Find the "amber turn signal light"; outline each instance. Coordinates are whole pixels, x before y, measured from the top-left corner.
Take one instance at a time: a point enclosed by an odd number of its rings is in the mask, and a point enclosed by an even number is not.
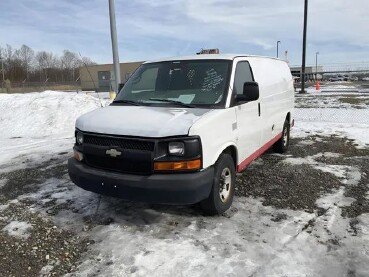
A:
[[[83,159],[83,154],[76,150],[74,150],[74,158],[78,161],[82,161]]]
[[[154,165],[154,170],[157,171],[166,171],[185,170],[193,170],[200,169],[201,167],[201,160],[199,159],[190,161],[172,162],[155,162]]]

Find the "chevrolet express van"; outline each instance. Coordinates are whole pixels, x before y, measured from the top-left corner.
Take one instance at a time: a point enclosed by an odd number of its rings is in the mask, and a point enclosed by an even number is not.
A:
[[[209,54],[175,58],[146,62],[140,66],[124,85],[113,102],[109,106],[87,113],[76,120],[74,155],[68,162],[69,176],[74,183],[85,190],[135,201],[166,204],[189,204],[200,203],[206,214],[221,214],[231,206],[236,187],[236,173],[242,171],[254,160],[271,147],[278,153],[286,152],[289,143],[290,129],[293,124],[294,98],[293,80],[287,63],[278,59],[244,55],[213,55]]]

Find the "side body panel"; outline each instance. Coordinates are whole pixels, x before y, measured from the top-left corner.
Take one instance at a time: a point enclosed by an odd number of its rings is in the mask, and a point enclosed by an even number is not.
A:
[[[288,113],[292,114],[291,115],[290,119],[292,123],[293,116],[294,96],[293,79],[289,68],[286,62],[274,59],[252,58],[248,58],[249,62],[252,68],[255,80],[259,84],[261,108],[261,114],[263,119],[262,144],[263,145],[270,141],[282,132],[284,122]]]
[[[226,108],[221,110],[215,110],[205,115],[195,122],[189,131],[189,135],[198,135],[201,137],[203,149],[203,167],[206,168],[214,164],[224,149],[230,146],[235,146],[237,149],[237,169],[241,172],[250,162],[258,157],[277,141],[281,136],[284,120],[289,112],[291,115],[291,123],[293,119],[294,94],[293,83],[291,74],[287,64],[283,61],[274,59],[254,57],[242,57],[234,59],[227,101]],[[260,94],[259,100],[231,107],[233,95],[233,88],[237,62],[245,61],[249,62],[253,73],[254,79],[259,84]],[[260,104],[260,117],[259,114],[259,109],[258,104]]]

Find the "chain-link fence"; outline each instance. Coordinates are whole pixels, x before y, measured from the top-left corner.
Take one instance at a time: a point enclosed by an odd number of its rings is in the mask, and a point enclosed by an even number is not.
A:
[[[336,83],[329,82],[321,84],[320,90],[316,90],[316,87],[312,86],[307,88],[307,93],[305,94],[296,93],[296,98],[295,105],[296,109],[295,114],[296,119],[300,121],[321,122],[348,123],[365,124],[369,124],[369,82],[365,83],[361,82],[351,83],[346,82]]]

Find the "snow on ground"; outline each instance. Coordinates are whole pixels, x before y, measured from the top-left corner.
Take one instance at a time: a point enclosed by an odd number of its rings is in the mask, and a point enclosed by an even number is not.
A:
[[[32,229],[32,225],[30,223],[17,221],[12,221],[7,225],[2,229],[2,230],[6,232],[11,236],[22,239],[27,239],[29,236]]]
[[[103,276],[174,276],[180,272],[181,276],[287,276],[341,276],[349,268],[355,268],[358,277],[369,271],[368,255],[369,251],[369,244],[366,240],[368,229],[366,223],[369,219],[369,215],[362,215],[357,224],[356,237],[348,236],[346,230],[350,230],[350,220],[341,216],[341,207],[349,204],[354,200],[343,196],[343,187],[319,199],[317,205],[328,212],[320,216],[313,213],[280,209],[262,205],[262,199],[244,198],[236,198],[232,210],[224,217],[201,217],[194,211],[186,207],[154,206],[127,202],[103,196],[97,213],[99,199],[97,195],[82,190],[74,186],[69,187],[61,186],[64,180],[47,180],[38,192],[24,195],[24,199],[44,199],[33,207],[34,211],[45,212],[42,201],[55,201],[60,204],[70,203],[69,209],[59,212],[54,219],[58,225],[65,226],[78,233],[87,231],[95,243],[90,248],[77,271],[80,276],[90,276],[97,272]],[[349,175],[350,168],[342,167],[337,173],[343,183],[351,183],[354,187],[358,181],[357,175]],[[85,226],[87,217],[97,218],[102,221],[111,219],[112,223],[94,227],[90,230]],[[285,218],[281,221],[270,220],[282,214]],[[315,157],[306,158],[307,162],[314,162]],[[339,241],[340,247],[335,244]]]
[[[326,96],[326,93],[321,93],[314,95],[296,95],[295,126],[292,130],[292,136],[301,138],[313,135],[329,136],[334,135],[354,139],[356,143],[362,147],[369,145],[369,137],[368,133],[369,125],[369,94],[350,94],[349,96],[340,94],[335,96]],[[355,104],[348,103],[353,101]]]
[[[71,151],[74,139],[74,127],[75,121],[78,116],[94,109],[98,108],[107,103],[105,99],[100,100],[95,97],[83,93],[48,91],[40,93],[14,94],[0,94],[0,125],[3,131],[0,135],[0,172],[6,170],[13,170],[19,167],[28,160],[39,161],[50,159],[52,156],[65,151]]]

